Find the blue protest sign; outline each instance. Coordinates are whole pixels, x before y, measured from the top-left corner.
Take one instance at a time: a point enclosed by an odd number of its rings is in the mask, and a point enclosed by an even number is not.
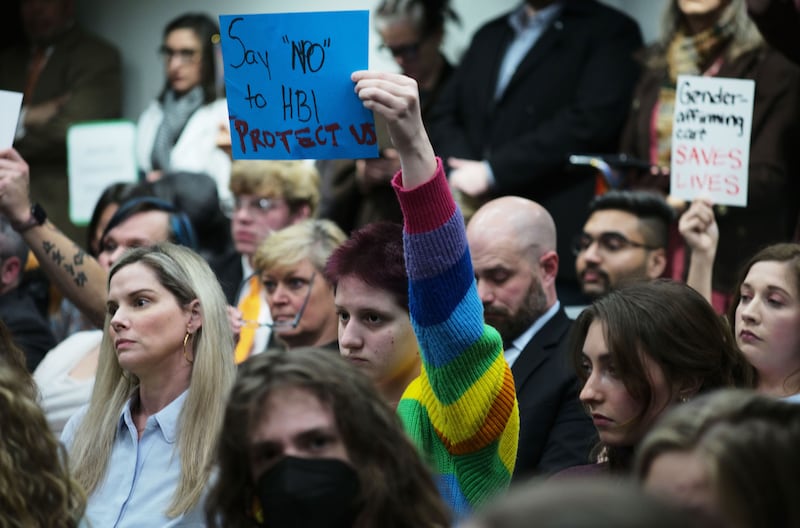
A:
[[[372,113],[364,108],[354,91],[351,72],[368,68],[368,11],[340,11],[332,12],[226,15],[220,15],[221,40],[233,157],[237,159],[324,159],[377,157],[377,137]]]

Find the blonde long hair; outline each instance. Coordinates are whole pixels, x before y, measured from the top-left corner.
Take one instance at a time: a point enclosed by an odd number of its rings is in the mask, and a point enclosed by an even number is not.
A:
[[[150,268],[163,286],[175,296],[179,304],[185,306],[197,298],[202,314],[202,327],[196,332],[193,340],[194,358],[189,392],[179,419],[178,445],[181,464],[181,475],[167,515],[173,517],[183,514],[198,504],[210,476],[215,449],[225,409],[225,402],[234,380],[233,339],[227,320],[225,297],[214,274],[204,260],[191,250],[167,242],[147,248],[137,248],[125,254],[110,271],[109,282],[116,272],[128,265],[139,262]],[[119,364],[108,329],[111,318],[107,313],[96,379],[88,410],[77,431],[70,450],[73,458],[75,479],[91,494],[99,485],[107,471],[121,412],[128,401],[137,392],[139,382],[136,376],[123,371]]]

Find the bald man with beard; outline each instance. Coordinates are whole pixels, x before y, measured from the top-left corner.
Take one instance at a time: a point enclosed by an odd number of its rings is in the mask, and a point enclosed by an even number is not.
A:
[[[467,236],[479,294],[483,304],[485,321],[497,329],[505,343],[505,356],[514,377],[519,404],[521,424],[517,463],[514,476],[516,480],[538,474],[550,474],[564,468],[585,463],[596,438],[594,426],[578,400],[578,382],[566,349],[571,322],[558,300],[555,284],[559,263],[556,247],[556,227],[548,211],[534,201],[508,195],[488,202],[475,213],[467,227]]]

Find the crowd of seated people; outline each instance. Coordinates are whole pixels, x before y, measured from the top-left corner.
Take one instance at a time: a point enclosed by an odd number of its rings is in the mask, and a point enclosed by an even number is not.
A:
[[[0,525],[65,526],[397,526],[511,528],[537,518],[542,526],[792,526],[800,517],[795,505],[797,461],[792,448],[800,441],[800,247],[793,149],[800,70],[774,16],[776,6],[765,0],[665,0],[665,30],[657,43],[645,49],[632,18],[595,0],[528,0],[478,30],[464,61],[451,67],[441,52],[445,22],[455,17],[448,1],[386,0],[376,6],[378,33],[404,72],[353,71],[353,89],[389,142],[378,162],[348,160],[357,186],[373,175],[393,221],[361,222],[356,210],[317,210],[326,184],[312,164],[301,161],[235,161],[217,144],[226,101],[218,91],[212,42],[219,31],[212,15],[188,12],[167,23],[161,47],[166,76],[164,90],[139,119],[140,183],[111,183],[97,202],[84,241],[37,203],[38,166],[17,148],[0,149],[0,342],[0,400],[17,429],[0,446]],[[756,80],[748,207],[720,207],[704,196],[683,204],[666,195],[675,76],[686,73]],[[622,189],[583,194],[593,175],[568,173],[564,152],[596,148],[640,158],[653,169],[624,175]],[[27,302],[26,314],[40,316],[45,347],[34,356],[15,317],[26,286],[17,279],[30,258],[61,301],[44,307]],[[68,100],[56,97],[43,108],[29,102],[29,117],[55,119]],[[590,92],[590,80],[614,71],[618,82]],[[592,55],[553,54],[573,40]],[[540,82],[523,105],[525,88],[545,76],[559,94]],[[58,39],[50,41],[49,59],[60,61]],[[464,114],[478,100],[488,102],[480,113]],[[490,42],[503,42],[493,58],[485,55]],[[75,0],[52,0],[71,13]]]

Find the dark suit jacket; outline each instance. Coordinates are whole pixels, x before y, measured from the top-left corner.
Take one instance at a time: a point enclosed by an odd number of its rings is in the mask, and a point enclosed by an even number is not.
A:
[[[568,154],[615,152],[639,70],[633,54],[643,45],[639,28],[632,18],[593,0],[570,0],[520,63],[499,101],[493,99],[502,58],[514,35],[505,14],[479,29],[429,117],[429,131],[436,153],[445,159],[450,156],[489,162],[496,180],[492,196],[518,195],[537,201],[551,213],[558,228],[558,252],[562,259],[558,278],[575,279],[575,272],[569,247],[571,238],[582,228],[588,203],[594,194],[594,172],[567,171]]]
[[[512,367],[520,410],[520,438],[514,480],[529,477],[537,473],[553,473],[568,467],[588,463],[591,447],[596,443],[596,429],[578,399],[579,386],[575,371],[569,358],[567,343],[571,322],[562,308],[555,315],[530,341]]]
[[[38,310],[31,296],[22,288],[17,288],[0,296],[0,318],[8,328],[12,336],[14,344],[25,353],[27,367],[31,373],[43,358],[56,344],[48,323]]]
[[[800,65],[800,40],[796,37],[800,29],[800,8],[793,2],[777,0],[771,0],[763,12],[757,13],[750,8],[749,12],[750,16],[767,42],[795,63]],[[748,0],[748,8],[752,2]]]
[[[241,257],[243,256],[234,250],[231,250],[220,256],[209,261],[210,266],[217,277],[229,305],[236,306],[236,296],[239,286],[244,278]]]

